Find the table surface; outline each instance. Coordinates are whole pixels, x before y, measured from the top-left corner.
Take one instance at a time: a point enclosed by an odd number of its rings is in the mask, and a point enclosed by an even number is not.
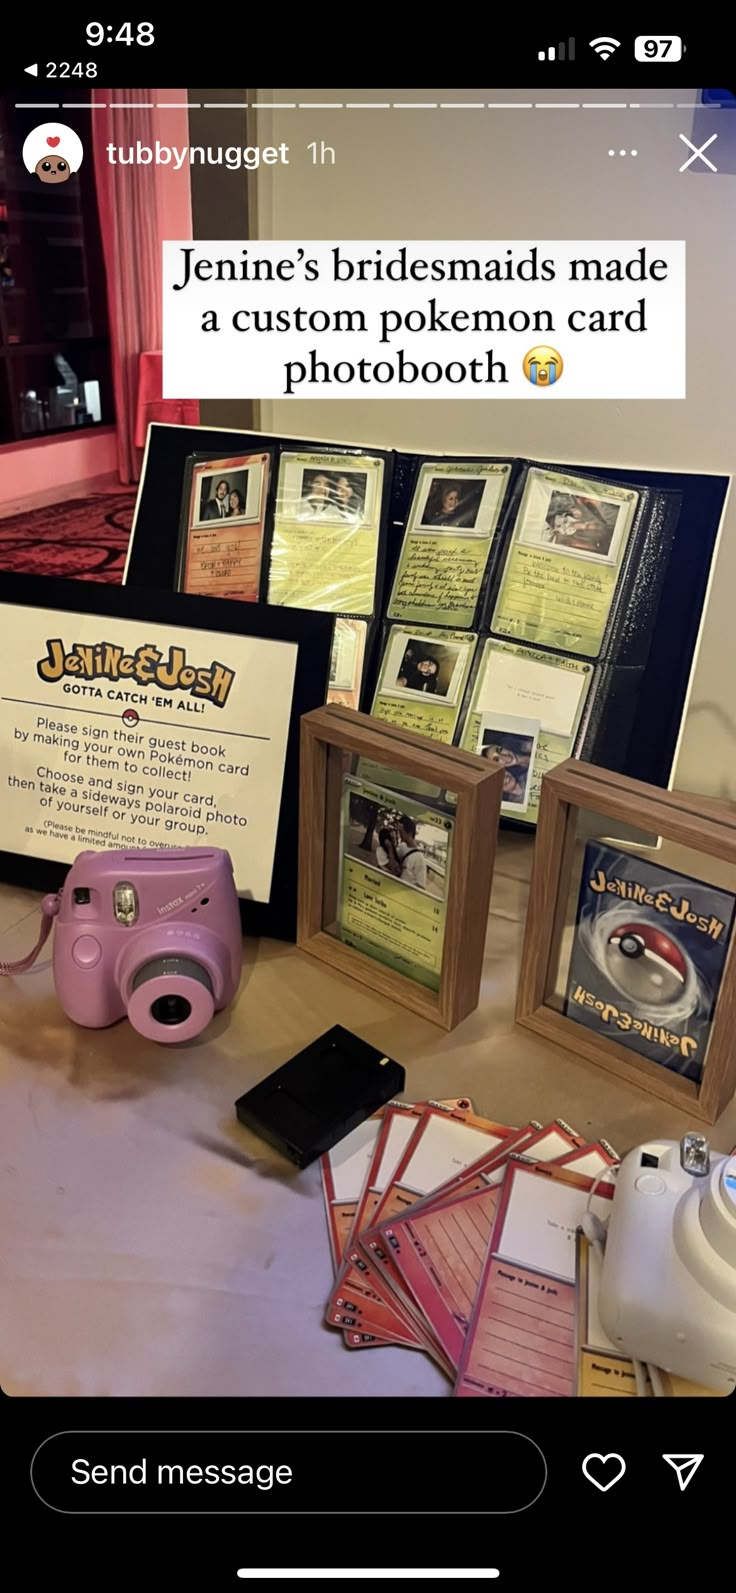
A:
[[[236,1122],[234,1099],[336,1022],[351,1029],[406,1066],[408,1099],[470,1095],[480,1112],[507,1124],[560,1116],[588,1138],[607,1137],[621,1154],[650,1136],[679,1137],[691,1124],[686,1115],[514,1026],[513,1008],[533,842],[526,835],[505,833],[500,839],[479,1009],[450,1035],[285,944],[246,941],[241,989],[233,1008],[219,1015],[201,1042],[174,1049],[145,1042],[125,1022],[107,1031],[81,1030],[65,1020],[56,1001],[47,952],[32,972],[0,986],[0,1319],[0,1385],[10,1395],[104,1396],[163,1395],[450,1395],[450,1384],[422,1353],[390,1348],[350,1352],[322,1320],[332,1276],[318,1165],[297,1173]],[[0,890],[0,952],[6,960],[23,956],[35,939],[37,896],[3,886]],[[715,1149],[727,1150],[736,1142],[736,1099],[709,1134]]]

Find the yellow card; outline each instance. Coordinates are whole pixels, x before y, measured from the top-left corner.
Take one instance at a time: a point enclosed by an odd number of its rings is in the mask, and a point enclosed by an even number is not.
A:
[[[283,454],[280,461],[269,570],[268,603],[343,614],[371,616],[375,610],[384,465],[382,459],[357,454]]]

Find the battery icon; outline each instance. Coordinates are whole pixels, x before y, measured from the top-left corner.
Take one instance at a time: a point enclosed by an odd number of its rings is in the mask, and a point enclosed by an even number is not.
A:
[[[663,63],[677,62],[681,61],[684,51],[684,45],[681,37],[664,35],[656,36],[637,36],[635,40],[635,57],[636,61]]]

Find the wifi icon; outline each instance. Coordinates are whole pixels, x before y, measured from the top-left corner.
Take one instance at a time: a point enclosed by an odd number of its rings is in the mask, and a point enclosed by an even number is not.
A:
[[[607,60],[620,46],[621,42],[609,37],[600,37],[590,42],[590,46],[602,60]]]

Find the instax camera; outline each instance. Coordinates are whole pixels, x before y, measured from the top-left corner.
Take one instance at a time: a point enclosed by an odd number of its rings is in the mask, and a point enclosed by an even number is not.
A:
[[[242,929],[230,855],[221,849],[82,852],[74,862],[60,895],[53,945],[53,974],[58,998],[68,1018],[91,1029],[110,1026],[126,1015],[140,1035],[165,1043],[188,1041],[202,1032],[214,1014],[232,1001],[239,985],[242,957]]]
[[[606,1334],[629,1356],[725,1394],[736,1387],[736,1156],[713,1155],[701,1134],[688,1134],[681,1142],[663,1141],[648,1143],[631,1152],[621,1164],[605,1241],[599,1308]]]

